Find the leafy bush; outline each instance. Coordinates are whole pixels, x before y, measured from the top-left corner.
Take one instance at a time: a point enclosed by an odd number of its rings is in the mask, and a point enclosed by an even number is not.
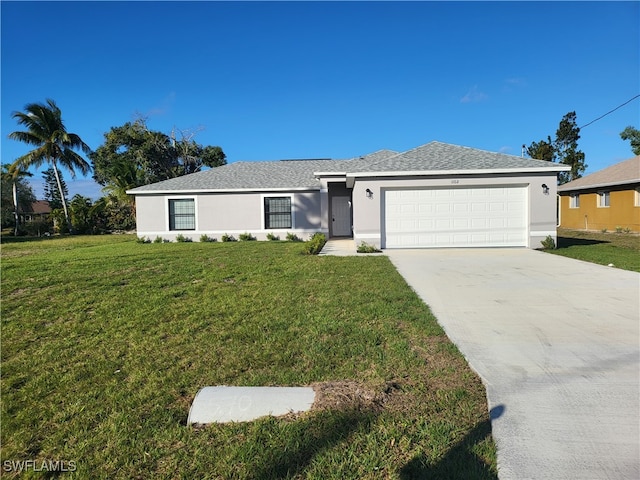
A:
[[[163,238],[159,236],[157,236],[153,242],[153,243],[158,244],[163,243]]]
[[[256,239],[256,237],[252,236],[250,233],[246,232],[239,235],[239,240],[242,241],[255,241]]]
[[[622,233],[623,229],[621,226],[616,226],[615,229],[616,233]]]
[[[35,220],[35,221],[24,223],[21,228],[27,235],[31,236],[35,236],[39,237],[44,235],[48,235],[53,232],[53,227],[52,223],[45,220]]]
[[[318,255],[326,243],[326,236],[322,233],[319,232],[312,235],[310,239],[306,243],[304,252],[311,255]]]
[[[221,240],[223,242],[233,242],[238,241],[231,235],[226,234],[222,235]]]
[[[544,250],[552,250],[556,248],[556,245],[554,239],[549,235],[544,239],[546,240],[541,241],[541,244]]]
[[[204,234],[200,236],[200,242],[217,242],[217,239],[213,237],[209,237],[208,235]]]
[[[371,245],[363,241],[357,248],[357,252],[360,253],[375,253],[382,252],[375,245]]]
[[[184,235],[180,234],[176,236],[176,242],[181,243],[192,242],[192,239],[189,237],[185,237]]]
[[[277,236],[271,232],[266,235],[267,240],[272,241],[277,241],[281,239],[279,238],[281,237]]]
[[[286,240],[288,241],[295,242],[301,242],[302,240],[297,235],[292,232],[288,232],[286,236]]]
[[[139,243],[144,244],[151,243],[151,239],[144,236],[136,238],[136,242]]]
[[[607,233],[607,228],[603,228],[601,231],[602,234]]]
[[[623,229],[624,233],[628,233],[627,234],[631,232],[631,229],[628,227],[627,227]]]

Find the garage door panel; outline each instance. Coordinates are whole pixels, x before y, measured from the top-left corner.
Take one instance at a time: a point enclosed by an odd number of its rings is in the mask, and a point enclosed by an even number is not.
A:
[[[513,187],[442,188],[410,190],[389,190],[385,192],[385,248],[417,247],[463,247],[486,246],[526,246],[527,222],[526,187]]]

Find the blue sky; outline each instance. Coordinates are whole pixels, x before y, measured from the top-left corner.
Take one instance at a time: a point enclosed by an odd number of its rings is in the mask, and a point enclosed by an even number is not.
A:
[[[204,145],[220,145],[230,161],[305,158],[350,158],[385,148],[403,151],[434,140],[519,155],[523,145],[554,135],[563,114],[575,110],[580,127],[640,94],[640,3],[634,2],[60,2],[1,2],[1,162],[10,163],[30,148],[6,137],[20,128],[10,114],[30,103],[53,98],[61,109],[68,131],[79,134],[94,150],[103,143],[105,133],[141,115],[146,117],[149,128],[169,134],[173,128],[196,133],[195,140]],[[581,130],[580,149],[586,153],[587,174],[633,156],[629,144],[618,136],[627,125],[639,126],[640,98]],[[77,193],[96,199],[102,194],[89,175],[74,180],[65,172],[71,196]],[[40,172],[32,181],[37,195],[42,196]]]

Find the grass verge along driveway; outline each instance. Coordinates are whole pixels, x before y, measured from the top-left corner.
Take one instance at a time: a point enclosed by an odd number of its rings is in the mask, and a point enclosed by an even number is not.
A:
[[[612,264],[617,268],[640,272],[640,236],[634,233],[600,232],[591,232],[563,229],[558,229],[557,236],[557,250],[546,250],[547,252],[593,263],[604,265]]]
[[[496,478],[496,463],[484,387],[416,294],[409,288],[387,258],[302,256],[300,243],[273,242],[139,244],[128,236],[59,238],[2,245],[2,473],[10,478],[23,461],[73,463],[75,472],[59,474],[90,478],[419,478]],[[318,408],[298,416],[195,428],[186,426],[187,411],[198,389],[210,385],[314,385],[323,396]]]

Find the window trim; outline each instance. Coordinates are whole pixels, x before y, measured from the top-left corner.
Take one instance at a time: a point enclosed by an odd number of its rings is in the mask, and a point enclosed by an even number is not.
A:
[[[634,190],[634,206],[636,207],[640,207],[640,187],[636,187]]]
[[[569,200],[569,208],[572,209],[579,209],[580,207],[580,194],[578,193],[573,193],[569,195],[570,199]]]
[[[291,230],[296,228],[295,215],[295,195],[288,193],[279,193],[275,192],[270,194],[261,194],[260,198],[261,212],[261,222],[263,230]],[[265,207],[265,200],[268,198],[290,198],[290,205],[291,227],[267,227]]]
[[[610,191],[598,191],[597,194],[597,207],[600,208],[609,208],[610,206]]]
[[[193,232],[198,230],[198,203],[197,196],[189,195],[184,195],[182,196],[172,196],[166,197],[165,204],[165,224],[167,232]],[[193,200],[194,204],[194,229],[171,229],[170,212],[170,207],[171,201],[175,200]]]

